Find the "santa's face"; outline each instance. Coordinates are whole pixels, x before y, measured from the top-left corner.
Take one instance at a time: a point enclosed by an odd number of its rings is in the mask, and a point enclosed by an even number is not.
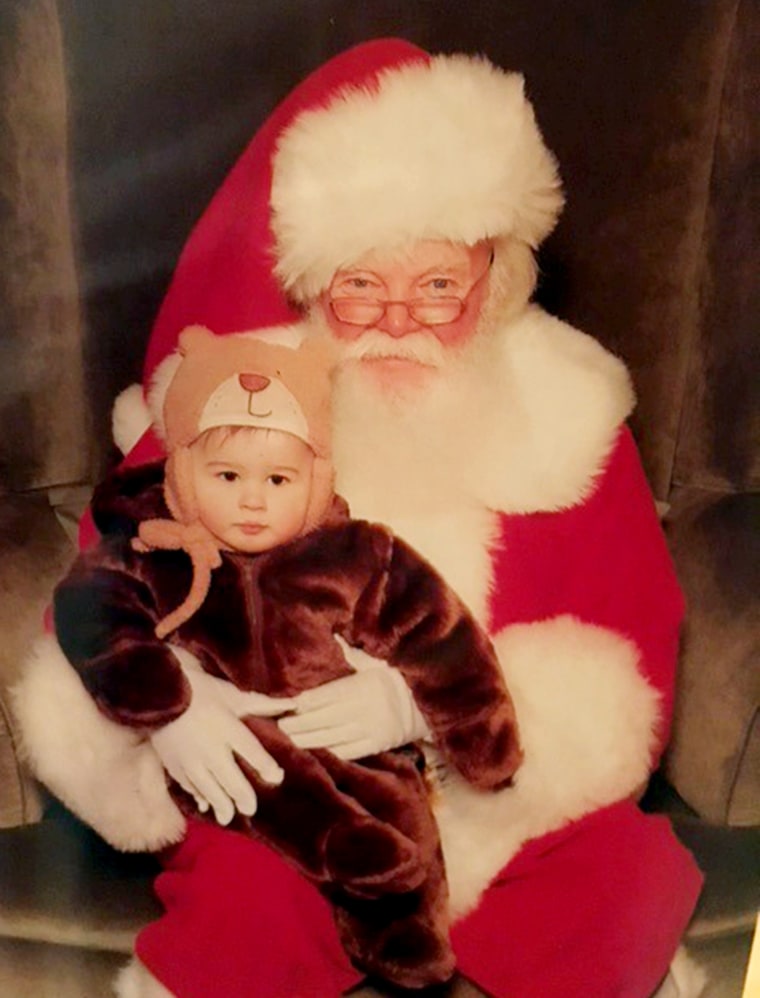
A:
[[[343,344],[345,361],[358,363],[377,384],[395,388],[423,383],[446,363],[448,355],[469,343],[477,330],[483,304],[487,296],[491,246],[484,242],[471,246],[436,240],[421,240],[394,254],[373,251],[364,255],[352,266],[339,270],[318,303],[323,316],[334,337]]]

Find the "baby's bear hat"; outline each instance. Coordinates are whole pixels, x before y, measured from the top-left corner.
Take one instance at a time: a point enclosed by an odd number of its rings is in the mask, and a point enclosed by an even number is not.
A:
[[[330,379],[335,360],[335,349],[326,337],[310,335],[300,325],[220,336],[201,326],[188,327],[180,335],[178,348],[158,366],[147,398],[158,434],[163,438],[167,453],[164,494],[172,519],[153,519],[142,522],[132,546],[141,551],[154,549],[185,550],[193,562],[194,575],[191,589],[183,604],[157,624],[156,633],[161,638],[189,619],[206,598],[212,570],[221,563],[219,542],[201,522],[193,483],[190,446],[206,431],[219,427],[249,427],[287,432],[304,441],[314,453],[311,490],[303,533],[313,530],[328,517],[334,498],[334,479],[330,451]]]

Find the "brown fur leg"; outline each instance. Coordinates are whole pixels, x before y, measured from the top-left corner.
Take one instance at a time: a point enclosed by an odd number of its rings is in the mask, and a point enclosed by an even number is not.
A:
[[[337,785],[318,754],[295,747],[272,721],[246,719],[246,723],[285,770],[285,780],[278,786],[267,785],[244,762],[240,763],[256,792],[259,805],[252,819],[237,815],[233,826],[270,845],[318,885],[328,883],[364,897],[373,897],[390,892],[403,892],[415,888],[425,876],[417,843],[381,814],[376,815]],[[357,769],[356,784],[365,783],[368,800],[374,797],[370,786],[383,775],[351,763]]]
[[[415,890],[370,901],[351,897],[343,892],[329,892],[327,896],[334,902],[336,922],[345,948],[354,963],[364,971],[399,986],[418,989],[447,981],[455,970],[455,959],[449,938],[448,894],[437,826],[430,807],[427,789],[413,753],[384,753],[361,762],[367,769],[374,768],[378,778],[371,783],[357,786],[355,770],[338,760],[325,762],[337,785],[351,790],[361,802],[393,823],[419,845],[426,871],[425,881]],[[371,802],[367,798],[367,792],[374,794]]]
[[[450,943],[446,885],[440,856],[434,862],[425,881],[417,890],[398,895],[389,895],[373,901],[347,897],[336,897],[332,890],[328,895],[334,903],[336,922],[344,948],[356,966],[371,975],[405,988],[422,988],[447,981],[455,970],[455,957]]]

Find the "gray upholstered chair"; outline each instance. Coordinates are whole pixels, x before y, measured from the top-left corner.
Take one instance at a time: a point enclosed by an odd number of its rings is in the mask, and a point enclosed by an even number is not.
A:
[[[599,338],[630,364],[640,399],[633,424],[689,602],[672,745],[644,806],[668,810],[707,874],[706,888],[686,942],[712,973],[709,996],[737,997],[758,901],[760,798],[760,613],[757,280],[758,41],[760,8],[747,0],[654,0],[648,3],[542,0],[499,0],[349,3],[344,0],[262,0],[254,4],[192,0],[12,0],[0,6],[0,216],[2,332],[0,336],[0,827],[0,994],[99,996],[138,927],[158,911],[149,891],[153,859],[117,856],[36,788],[25,772],[4,692],[20,669],[54,581],[73,554],[71,525],[110,458],[108,416],[115,393],[138,378],[150,322],[188,229],[258,124],[294,83],[329,55],[359,40],[393,32],[432,49],[483,51],[497,63],[524,71],[548,142],[559,157],[569,196],[564,219],[543,252],[540,297],[549,308]]]

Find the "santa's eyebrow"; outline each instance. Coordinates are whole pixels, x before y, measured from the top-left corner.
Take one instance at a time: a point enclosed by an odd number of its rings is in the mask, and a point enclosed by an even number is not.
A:
[[[443,265],[430,267],[417,276],[418,280],[432,275],[441,276],[451,276],[462,277],[466,276],[467,266],[460,264],[443,264]]]
[[[339,270],[335,275],[334,282],[347,279],[362,278],[367,278],[382,282],[382,277],[374,271],[364,268],[350,268]]]

